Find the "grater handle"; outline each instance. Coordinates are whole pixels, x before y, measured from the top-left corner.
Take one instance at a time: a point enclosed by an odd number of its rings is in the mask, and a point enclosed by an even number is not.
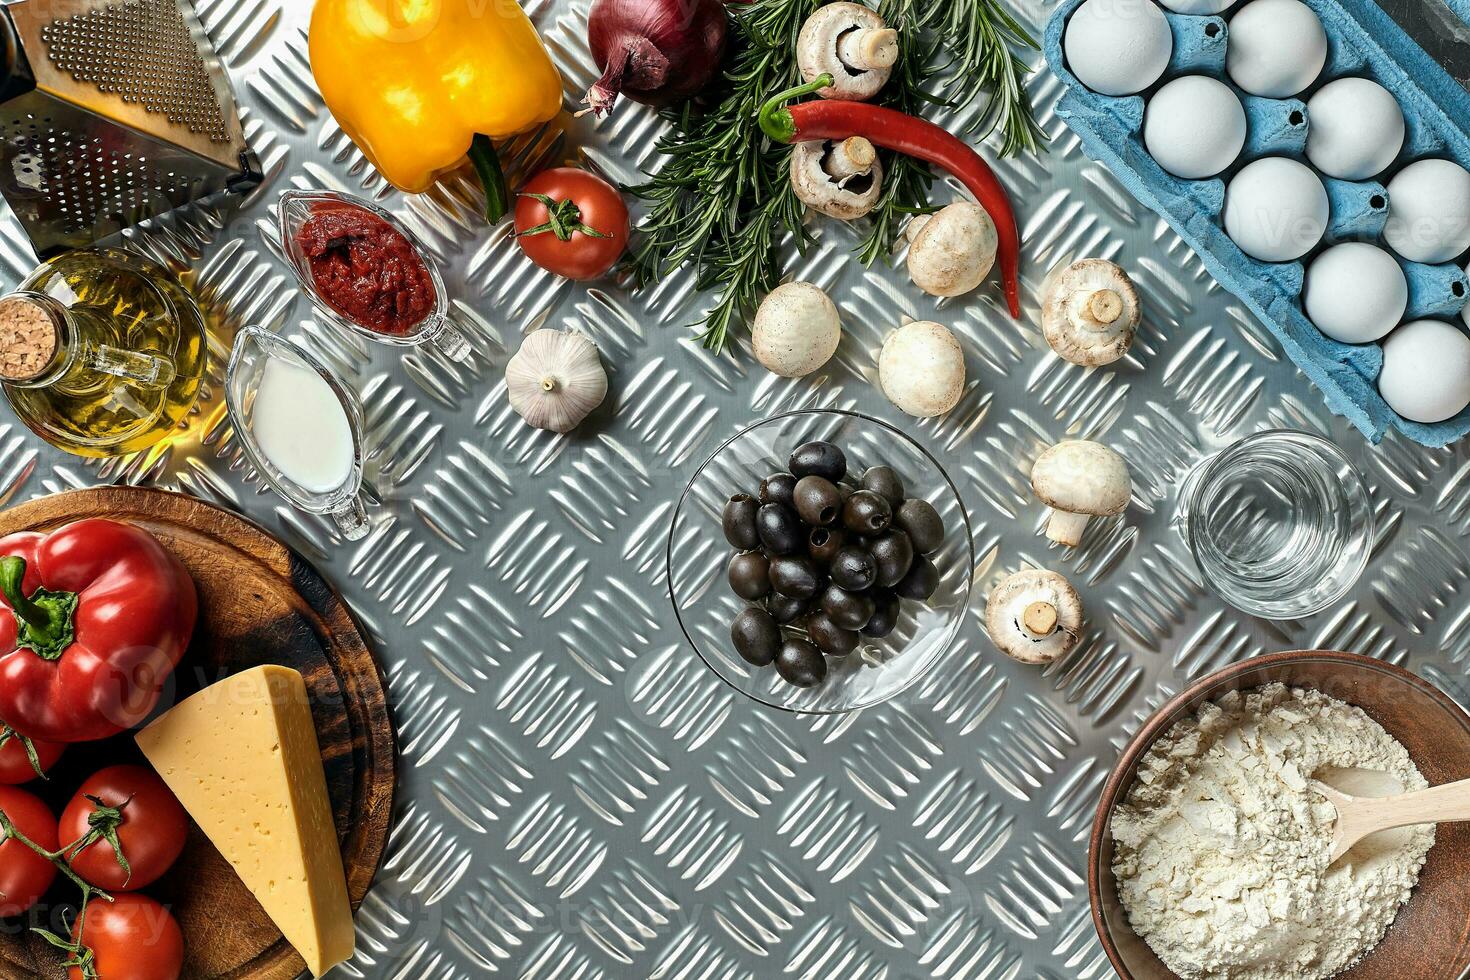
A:
[[[0,102],[5,102],[34,90],[35,84],[34,74],[24,51],[12,14],[8,8],[0,8],[0,72],[4,73],[0,80]]]

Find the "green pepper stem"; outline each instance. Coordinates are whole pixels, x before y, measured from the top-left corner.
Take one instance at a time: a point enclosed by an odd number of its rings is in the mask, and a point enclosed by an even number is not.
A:
[[[0,589],[17,619],[17,647],[28,648],[44,659],[56,661],[75,639],[74,616],[79,600],[76,593],[54,592],[39,587],[31,597],[24,596],[23,582],[27,564],[23,558],[11,555],[0,559]]]
[[[490,138],[481,134],[475,134],[468,155],[478,174],[486,199],[486,219],[492,225],[498,223],[509,212],[509,196],[505,176],[498,155]]]
[[[759,127],[772,139],[781,143],[791,143],[797,135],[797,128],[792,114],[786,103],[814,94],[832,85],[835,80],[832,75],[824,73],[807,83],[777,93],[763,105],[758,115]]]

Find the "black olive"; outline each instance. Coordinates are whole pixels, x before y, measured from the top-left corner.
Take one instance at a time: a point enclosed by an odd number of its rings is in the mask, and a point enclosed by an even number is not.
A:
[[[811,530],[808,539],[808,553],[819,566],[825,568],[829,566],[846,541],[846,532],[840,528],[830,528],[818,527]]]
[[[765,555],[759,552],[752,551],[736,554],[730,561],[728,568],[728,581],[733,592],[742,598],[753,601],[765,597],[771,590],[769,575],[769,562]]]
[[[862,592],[871,587],[876,581],[876,565],[871,555],[864,549],[855,545],[849,544],[842,547],[835,556],[829,570],[832,581],[840,587],[851,592]]]
[[[902,597],[926,602],[937,590],[940,576],[937,568],[931,560],[924,556],[916,556],[908,573],[895,587],[895,592]]]
[[[847,472],[847,460],[842,450],[829,442],[818,441],[804,444],[792,453],[789,463],[790,471],[799,479],[806,476],[814,475],[821,476],[834,483],[840,482]]]
[[[929,554],[937,550],[942,543],[945,531],[942,520],[935,509],[926,501],[918,499],[908,499],[900,506],[894,517],[894,523],[908,535],[916,551],[922,554]]]
[[[888,501],[876,492],[868,490],[861,490],[852,494],[845,504],[842,516],[843,522],[850,531],[865,535],[877,535],[886,530],[892,520],[892,510]]]
[[[809,641],[789,637],[783,644],[776,658],[775,664],[777,671],[784,680],[797,687],[809,688],[820,684],[827,674],[827,665],[819,650]]]
[[[773,555],[787,555],[799,550],[805,545],[806,531],[795,512],[784,504],[766,504],[759,509],[757,515],[757,527],[760,540],[767,551]]]
[[[793,496],[797,478],[789,473],[777,473],[768,477],[760,483],[759,494],[759,499],[762,504],[782,504],[789,507],[794,505]]]
[[[891,529],[878,537],[865,543],[874,560],[877,569],[876,582],[878,586],[886,588],[895,586],[908,573],[915,557],[913,547],[907,535],[901,530]]]
[[[885,592],[874,595],[875,612],[868,622],[860,631],[865,635],[879,639],[889,636],[896,628],[901,612],[901,601],[895,594]]]
[[[890,466],[874,466],[865,472],[862,483],[863,488],[877,493],[885,498],[893,508],[897,508],[905,498],[905,487],[903,481]]]
[[[766,599],[766,607],[768,611],[777,622],[784,625],[792,623],[806,614],[810,606],[810,600],[788,597],[774,592]]]
[[[811,641],[824,653],[831,656],[844,656],[856,649],[859,639],[857,631],[841,628],[824,612],[815,612],[807,617],[804,623]]]
[[[800,599],[808,599],[817,593],[821,584],[815,564],[811,559],[804,557],[780,557],[771,561],[769,569],[770,582],[775,591],[784,596]]]
[[[835,484],[823,477],[817,476],[807,476],[798,481],[794,494],[795,506],[798,514],[806,523],[816,526],[825,526],[834,523],[841,514],[843,502],[842,497]]]
[[[752,606],[743,610],[731,623],[731,636],[733,645],[743,659],[755,666],[765,666],[771,664],[779,651],[783,638],[780,628],[775,618],[765,610]]]
[[[822,609],[837,627],[850,630],[860,630],[865,627],[875,612],[875,602],[866,595],[849,592],[835,585],[830,585],[822,592],[821,599]]]
[[[758,502],[750,495],[741,493],[730,497],[724,509],[722,519],[723,532],[730,545],[739,550],[753,550],[761,546],[756,526],[756,514],[759,508]]]

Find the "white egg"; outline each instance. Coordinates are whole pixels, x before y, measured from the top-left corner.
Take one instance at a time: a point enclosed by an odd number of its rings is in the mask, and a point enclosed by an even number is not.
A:
[[[1470,248],[1470,172],[1452,161],[1428,159],[1412,163],[1397,173],[1388,184],[1389,212],[1383,237],[1396,252],[1408,260],[1433,264],[1449,261]]]
[[[1162,76],[1173,52],[1173,36],[1167,20],[1157,5],[1150,0],[1086,0],[1073,14],[1067,26],[1064,43],[1067,66],[1084,86],[1103,95],[1122,96],[1134,94],[1147,88]]]
[[[1229,24],[1227,51],[1227,70],[1234,83],[1249,94],[1271,98],[1288,98],[1300,93],[1315,81],[1325,64],[1328,50],[1326,33],[1316,14],[1299,0],[1254,0],[1234,15]]]
[[[1213,15],[1221,13],[1229,8],[1234,4],[1235,0],[1159,0],[1168,9],[1179,13],[1199,15]]]
[[[1401,266],[1388,252],[1374,245],[1358,242],[1337,244],[1320,254],[1308,269],[1303,301],[1307,315],[1322,333],[1343,343],[1358,344],[1376,341],[1390,332],[1403,318],[1408,303],[1408,283]]]
[[[1311,164],[1328,176],[1348,180],[1366,180],[1380,173],[1392,163],[1402,147],[1405,135],[1404,116],[1394,96],[1380,84],[1364,78],[1348,77],[1330,82],[1315,93],[1308,102],[1309,131],[1306,152]]]
[[[1162,86],[1148,103],[1144,125],[1144,139],[1147,150],[1164,170],[1180,178],[1197,179],[1212,177],[1230,166],[1243,148],[1247,133],[1247,122],[1243,107],[1236,93],[1222,82],[1206,76],[1192,75],[1175,79]]]
[[[1462,310],[1461,317],[1468,329],[1470,327],[1470,305],[1466,305]],[[1467,265],[1466,270],[1465,269],[1467,277],[1470,277],[1470,265]]]
[[[1238,172],[1227,186],[1224,214],[1225,231],[1245,253],[1263,262],[1282,262],[1295,260],[1308,252],[1320,241],[1327,227],[1330,205],[1325,187],[1316,173],[1300,162],[1282,157],[1267,157],[1252,162]]]
[[[1424,423],[1440,422],[1454,417],[1470,405],[1470,337],[1452,324],[1435,320],[1421,320],[1405,324],[1383,342],[1384,361],[1378,388],[1391,409],[1406,419]]]

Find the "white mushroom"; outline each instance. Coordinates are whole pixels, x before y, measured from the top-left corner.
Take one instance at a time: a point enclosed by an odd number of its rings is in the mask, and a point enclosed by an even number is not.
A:
[[[1077,643],[1083,621],[1083,607],[1077,591],[1062,575],[1048,570],[1027,569],[1013,573],[995,586],[990,595],[985,612],[987,631],[993,643],[1005,654],[1021,662],[1031,664],[1049,664],[1065,654]]]
[[[1047,527],[1048,538],[1070,548],[1078,545],[1090,517],[1120,514],[1126,509],[1132,492],[1129,469],[1124,459],[1115,451],[1095,442],[1071,440],[1061,442],[1042,453],[1032,469],[1032,487],[1037,497],[1052,510]]]
[[[907,263],[909,273],[915,284],[927,294],[942,297],[955,297],[971,292],[983,283],[993,267],[997,255],[998,239],[995,223],[984,209],[972,202],[956,202],[931,215],[916,216],[909,224],[906,233],[910,246]]]
[[[1121,359],[1129,350],[1141,321],[1141,306],[1137,290],[1127,273],[1114,263],[1100,259],[1083,259],[1066,268],[1051,281],[1043,302],[1042,323],[1047,342],[1058,355],[1069,362],[1085,366],[1105,365]]]
[[[891,333],[884,342],[879,358],[879,386],[891,402],[907,414],[922,418],[944,415],[956,406],[964,391],[966,375],[963,350],[951,332],[939,323],[917,320]]]
[[[883,170],[872,143],[861,137],[853,137],[843,141],[812,141],[795,144],[791,155],[790,178],[797,197],[810,207],[834,218],[851,221],[865,216],[875,208],[881,198]]]
[[[756,357],[769,371],[784,377],[802,377],[815,371],[829,360],[839,344],[841,332],[838,310],[828,296],[816,286],[803,282],[791,282],[778,287],[765,298],[756,314],[752,330],[752,342]]]
[[[811,82],[823,74],[831,75],[835,82],[817,92],[821,98],[857,101],[865,101],[875,96],[887,82],[899,55],[898,32],[889,28],[875,11],[858,3],[834,2],[821,7],[807,19],[798,37],[797,60],[805,80]]]

